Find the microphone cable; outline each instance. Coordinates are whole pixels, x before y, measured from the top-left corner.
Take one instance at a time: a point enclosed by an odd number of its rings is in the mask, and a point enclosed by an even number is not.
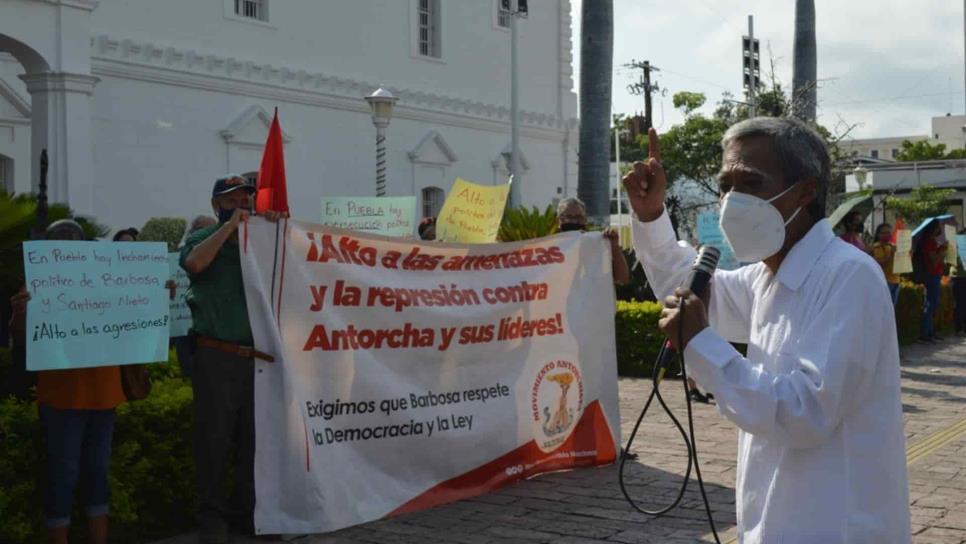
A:
[[[619,468],[619,487],[626,500],[636,511],[649,516],[659,517],[676,508],[682,500],[690,480],[690,475],[693,465],[703,501],[708,522],[716,543],[721,544],[712,515],[711,509],[700,470],[694,428],[692,408],[683,351],[678,351],[678,356],[687,409],[688,432],[686,431],[665,402],[660,392],[660,384],[667,369],[659,365],[668,346],[666,341],[658,354],[657,361],[652,371],[652,390],[635,424],[622,453]],[[679,432],[687,450],[687,467],[676,497],[672,503],[661,509],[652,511],[639,506],[630,495],[625,484],[624,471],[625,463],[630,453],[630,449],[642,422],[654,398],[656,398]],[[679,300],[679,324],[683,325],[685,312],[683,296]],[[678,346],[683,346],[683,326],[678,326]]]

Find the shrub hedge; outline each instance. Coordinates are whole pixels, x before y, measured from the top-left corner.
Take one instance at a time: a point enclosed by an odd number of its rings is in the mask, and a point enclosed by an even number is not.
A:
[[[157,366],[159,375],[168,374],[168,378],[154,383],[151,394],[146,400],[120,405],[114,431],[110,474],[111,496],[111,541],[121,543],[145,542],[187,531],[193,527],[196,504],[191,439],[191,407],[192,395],[190,382],[177,375],[178,363],[173,360]],[[39,483],[43,481],[45,452],[35,403],[0,398],[0,458],[0,543],[44,543],[42,504]],[[86,529],[80,501],[76,504],[71,542],[84,542]],[[9,350],[0,350],[0,367],[9,366]]]

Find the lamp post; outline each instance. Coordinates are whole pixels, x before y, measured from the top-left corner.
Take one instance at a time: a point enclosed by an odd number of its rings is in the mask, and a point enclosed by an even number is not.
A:
[[[520,125],[519,90],[518,31],[518,19],[528,17],[528,4],[526,0],[503,0],[502,4],[509,13],[509,18],[511,38],[510,48],[511,52],[511,152],[509,168],[512,181],[510,189],[510,206],[513,207],[522,205],[522,172],[520,152],[520,137],[519,133]]]
[[[371,109],[372,121],[377,130],[376,145],[376,160],[377,164],[376,177],[376,196],[385,196],[386,189],[385,140],[385,130],[389,125],[394,105],[399,100],[392,93],[381,87],[365,98]]]
[[[618,215],[618,233],[619,241],[622,242],[621,238],[623,230],[622,207],[622,194],[620,150],[620,138],[628,132],[619,125],[614,127],[615,139],[614,143],[615,149],[616,173],[617,217]],[[608,217],[608,227],[610,222]]]

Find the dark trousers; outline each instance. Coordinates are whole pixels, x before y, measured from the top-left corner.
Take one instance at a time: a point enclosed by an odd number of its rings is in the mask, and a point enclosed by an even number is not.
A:
[[[202,532],[222,532],[230,524],[247,531],[251,530],[255,503],[254,470],[255,435],[254,422],[254,360],[199,346],[193,358],[192,379],[194,398],[194,453],[196,465],[199,502],[199,524]],[[232,498],[227,498],[225,490],[226,468],[234,457],[234,482]]]
[[[926,293],[921,328],[921,337],[926,339],[931,338],[936,335],[934,320],[939,308],[941,283],[941,276],[936,276],[930,275],[925,278],[924,285]]]
[[[966,332],[966,277],[957,277],[953,279],[953,287],[955,306],[955,332]]]
[[[47,476],[44,489],[44,508],[46,525],[50,528],[69,525],[75,492],[79,479],[86,482],[85,494],[88,518],[108,514],[109,491],[108,474],[111,452],[111,444],[115,418],[115,410],[60,409],[41,404],[38,410],[46,439],[47,451]]]

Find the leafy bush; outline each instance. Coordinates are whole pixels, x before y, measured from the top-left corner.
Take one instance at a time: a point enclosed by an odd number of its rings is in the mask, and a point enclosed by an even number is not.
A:
[[[900,292],[896,307],[896,319],[900,344],[910,344],[918,340],[920,332],[925,296],[925,289],[923,285],[910,282],[903,279],[900,285]],[[954,298],[951,283],[948,278],[944,278],[940,293],[940,305],[934,323],[936,330],[940,332],[947,332],[952,329],[954,321]]]
[[[547,236],[557,232],[557,217],[553,205],[548,205],[546,209],[542,212],[534,205],[531,210],[524,207],[512,208],[507,208],[504,213],[498,233],[498,239],[503,242],[526,240]]]
[[[187,227],[187,223],[184,219],[178,218],[150,218],[141,229],[138,237],[138,241],[143,241],[166,242],[168,245],[168,252],[176,251],[181,242]]]
[[[111,541],[124,543],[147,542],[189,530],[194,524],[196,497],[194,485],[194,466],[191,447],[192,393],[190,383],[177,374],[178,363],[172,360],[167,365],[150,365],[159,369],[157,376],[168,374],[169,378],[154,383],[151,394],[147,399],[120,405],[114,432],[110,474],[111,496]],[[42,504],[39,483],[43,481],[45,450],[35,404],[8,399],[0,399],[0,495],[1,543],[41,543],[44,539]],[[76,501],[72,537],[81,542],[86,530],[81,501]],[[7,350],[0,350],[0,362],[7,358]]]
[[[660,349],[664,337],[657,325],[662,307],[658,302],[641,302],[617,301],[615,325],[617,352],[618,374],[622,376],[637,377],[650,377],[654,362]]]

